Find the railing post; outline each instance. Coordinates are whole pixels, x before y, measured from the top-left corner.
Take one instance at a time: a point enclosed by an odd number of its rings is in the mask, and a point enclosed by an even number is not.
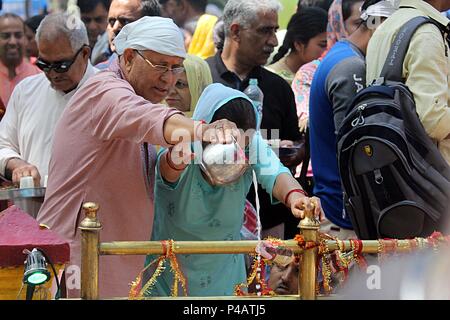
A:
[[[314,246],[314,248],[306,250],[303,253],[300,260],[299,285],[299,294],[302,300],[314,300],[316,297],[316,283],[317,269],[316,271],[318,248]],[[305,208],[305,217],[300,221],[299,225],[300,231],[303,236],[305,241],[312,241],[317,243],[319,239],[318,231],[320,226],[319,222],[315,219],[314,212],[314,205],[310,205]]]
[[[81,231],[81,298],[88,300],[95,300],[99,298],[98,284],[99,270],[99,233],[102,227],[97,218],[97,212],[99,207],[96,203],[88,202],[83,205],[85,216],[79,227]]]

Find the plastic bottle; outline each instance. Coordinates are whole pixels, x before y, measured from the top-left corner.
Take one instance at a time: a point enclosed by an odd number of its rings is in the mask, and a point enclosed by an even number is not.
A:
[[[258,112],[259,118],[259,120],[257,124],[257,131],[261,130],[260,129],[261,124],[263,115],[263,103],[264,95],[260,88],[258,86],[258,80],[252,77],[249,81],[249,85],[244,91],[245,94],[252,100],[254,105]]]

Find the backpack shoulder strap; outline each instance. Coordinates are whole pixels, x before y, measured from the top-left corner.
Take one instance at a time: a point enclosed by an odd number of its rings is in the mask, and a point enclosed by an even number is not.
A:
[[[412,37],[416,30],[421,26],[427,23],[435,23],[432,19],[423,16],[419,16],[412,19],[406,23],[401,27],[392,44],[386,60],[380,75],[380,77],[390,81],[403,82],[404,80],[402,76],[403,66],[403,62],[409,46]]]

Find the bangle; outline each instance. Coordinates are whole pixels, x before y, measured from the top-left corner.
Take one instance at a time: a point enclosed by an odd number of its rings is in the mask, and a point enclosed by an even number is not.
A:
[[[176,168],[175,165],[170,158],[170,148],[166,153],[166,161],[168,166],[172,169],[176,171],[183,171],[186,167],[186,166],[180,169],[181,168]]]
[[[303,194],[306,198],[308,195],[304,190],[300,189],[292,189],[294,190],[290,190],[285,197],[284,202],[287,206],[287,202],[288,198],[291,194],[292,193],[296,192],[299,193]]]
[[[198,124],[197,123],[197,127],[194,130],[194,140],[196,140],[195,138],[197,137],[199,141],[203,141],[203,136],[202,134],[198,135],[198,129],[202,127],[203,124],[206,124],[206,121],[202,120],[200,120]]]

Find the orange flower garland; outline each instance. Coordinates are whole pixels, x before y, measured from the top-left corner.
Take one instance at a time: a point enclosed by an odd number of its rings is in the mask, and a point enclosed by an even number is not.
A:
[[[177,297],[180,283],[183,290],[184,296],[187,296],[187,282],[185,277],[180,269],[174,250],[174,240],[169,240],[167,241],[160,241],[163,249],[163,254],[159,257],[151,262],[138,276],[135,281],[132,282],[129,294],[129,299],[141,299],[147,296],[150,296],[158,278],[166,268],[164,264],[168,258],[172,272],[174,276],[174,282],[172,287],[171,294],[173,297]],[[149,280],[143,285],[143,275],[148,269],[156,263],[157,266]]]

